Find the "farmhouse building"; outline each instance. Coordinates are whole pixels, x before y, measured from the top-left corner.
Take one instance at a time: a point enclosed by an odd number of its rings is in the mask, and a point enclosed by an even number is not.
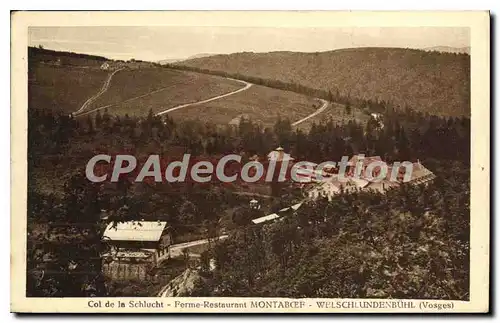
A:
[[[378,163],[383,162],[380,156],[366,156],[366,157],[362,155],[354,155],[348,162],[346,172],[349,176],[353,176],[356,169],[356,166],[361,166],[361,175],[364,175],[367,167],[372,163]]]
[[[100,68],[103,70],[109,70],[110,68],[110,67],[109,63],[106,62],[102,64]]]
[[[368,183],[368,184],[365,188],[366,190],[370,190],[381,193],[385,193],[388,189],[392,188],[397,187],[400,185],[398,182],[394,182],[385,178],[379,181],[372,181]]]
[[[329,178],[325,178],[324,180],[319,182],[307,192],[308,197],[314,200],[321,197],[326,198],[330,201],[332,200],[334,196],[342,192],[351,193],[360,190],[366,189],[370,184],[370,182],[364,179],[360,178],[347,178],[343,181],[339,180],[338,175]]]
[[[367,176],[366,171],[367,167],[373,162],[383,162],[379,156],[369,157],[361,159],[359,155],[355,155],[350,159],[346,173],[347,180],[339,182],[338,175],[334,175],[320,180],[314,180],[315,183],[307,190],[306,195],[313,200],[324,196],[330,200],[337,194],[343,191],[348,193],[359,190],[369,190],[377,192],[384,193],[389,189],[400,186],[403,182],[412,185],[427,185],[433,181],[436,177],[430,170],[426,168],[418,161],[412,164],[411,177],[406,167],[400,167],[393,181],[392,177],[393,165],[387,165],[387,173],[385,177],[377,180],[373,180]],[[361,171],[358,179],[355,175],[355,167],[358,162],[361,166]],[[373,172],[372,176],[376,178],[380,171],[375,167],[370,170]],[[409,178],[404,177],[409,176]]]
[[[277,147],[276,149],[267,154],[268,164],[265,165],[267,171],[270,171],[271,175],[271,191],[273,196],[281,196],[282,193],[285,186],[284,179],[286,182],[289,178],[290,172],[288,171],[292,168],[294,159],[290,154],[286,153],[282,147]],[[273,169],[268,166],[274,164]],[[269,174],[266,173],[266,179]]]
[[[340,193],[341,189],[340,185],[336,185],[333,181],[327,180],[316,185],[307,192],[309,198],[315,200],[321,197],[322,198],[326,198],[330,201],[336,194]]]
[[[104,273],[112,278],[121,279],[145,279],[147,271],[153,268],[162,260],[170,257],[169,247],[171,243],[171,238],[168,232],[167,223],[162,221],[127,221],[129,222],[109,223],[101,239],[108,244],[110,250],[102,255],[104,262],[103,267]]]

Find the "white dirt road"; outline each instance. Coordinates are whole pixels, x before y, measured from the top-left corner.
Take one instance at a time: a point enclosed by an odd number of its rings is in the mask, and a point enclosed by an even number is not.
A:
[[[226,97],[233,95],[246,90],[250,88],[253,84],[242,80],[227,78],[227,79],[239,82],[245,84],[245,87],[239,89],[228,93],[203,100],[176,106],[163,111],[156,114],[158,116],[187,107],[198,105],[206,103]],[[328,106],[329,102],[323,99],[318,99],[322,103],[321,107],[311,114],[293,123],[292,122],[292,126],[296,126],[305,121],[309,119],[314,117],[324,111]]]
[[[179,256],[182,254],[182,250],[186,248],[201,245],[208,244],[208,240],[210,239],[203,239],[199,240],[191,241],[188,242],[171,245],[169,249],[170,251],[170,257],[174,258]],[[217,238],[211,238],[214,240],[218,239],[221,240],[225,239],[229,236],[227,235],[222,235]]]
[[[231,78],[226,78],[226,79],[238,82],[244,84],[245,86],[234,91],[203,100],[184,104],[173,107],[155,114],[157,117],[186,107],[194,106],[206,103],[226,97],[236,94],[249,89],[253,84],[245,81]],[[115,71],[109,75],[100,91],[85,102],[80,109],[73,113],[74,116],[83,116],[115,105],[117,104],[111,104],[93,109],[94,110],[84,111],[88,106],[104,93],[106,92],[110,85],[112,77],[123,68]],[[311,114],[293,123],[292,126],[296,126],[309,119],[312,118],[326,110],[329,104],[325,99],[318,99],[322,103],[321,107]],[[167,89],[168,87],[149,92],[145,94],[128,99],[119,103],[124,103],[132,101]]]
[[[328,101],[327,101],[323,99],[317,99],[321,101],[322,105],[321,107],[311,114],[293,123],[292,122],[292,126],[296,126],[305,121],[316,116],[317,115],[323,112],[328,106]]]
[[[245,81],[229,78],[225,79],[232,80],[246,85],[244,87],[234,91],[207,99],[190,103],[179,105],[172,108],[167,109],[156,114],[156,116],[159,116],[177,110],[187,107],[201,104],[210,102],[219,99],[233,95],[246,90],[250,88],[253,84]]]

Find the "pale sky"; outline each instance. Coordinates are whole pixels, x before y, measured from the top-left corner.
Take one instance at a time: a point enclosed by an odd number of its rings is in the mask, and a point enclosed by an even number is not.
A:
[[[383,47],[424,48],[437,46],[466,47],[470,46],[470,32],[468,28],[435,27],[375,28],[303,28],[233,27],[98,27],[29,27],[29,46],[41,45],[48,49],[60,50],[99,55],[114,59],[128,59],[132,58],[153,61],[165,59],[181,59],[201,53],[223,54],[246,51],[258,52],[285,51],[313,52],[355,47]]]

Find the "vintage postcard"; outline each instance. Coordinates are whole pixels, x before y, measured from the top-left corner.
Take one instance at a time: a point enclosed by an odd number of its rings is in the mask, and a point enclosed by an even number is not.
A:
[[[490,153],[490,42],[489,12],[59,12],[12,12],[12,119],[11,312],[263,313],[436,313],[489,311]]]

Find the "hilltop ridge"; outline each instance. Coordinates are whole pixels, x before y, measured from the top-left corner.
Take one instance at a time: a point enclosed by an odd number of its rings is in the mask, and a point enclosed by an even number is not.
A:
[[[470,116],[470,56],[466,54],[449,53],[401,48],[368,47],[364,48],[352,48],[323,52],[306,53],[285,51],[264,53],[245,52],[230,54],[222,54],[179,62],[172,65],[214,71],[224,71],[224,72],[300,85],[325,91],[337,92],[343,96],[369,100],[389,102],[396,107],[407,108],[442,116]]]

